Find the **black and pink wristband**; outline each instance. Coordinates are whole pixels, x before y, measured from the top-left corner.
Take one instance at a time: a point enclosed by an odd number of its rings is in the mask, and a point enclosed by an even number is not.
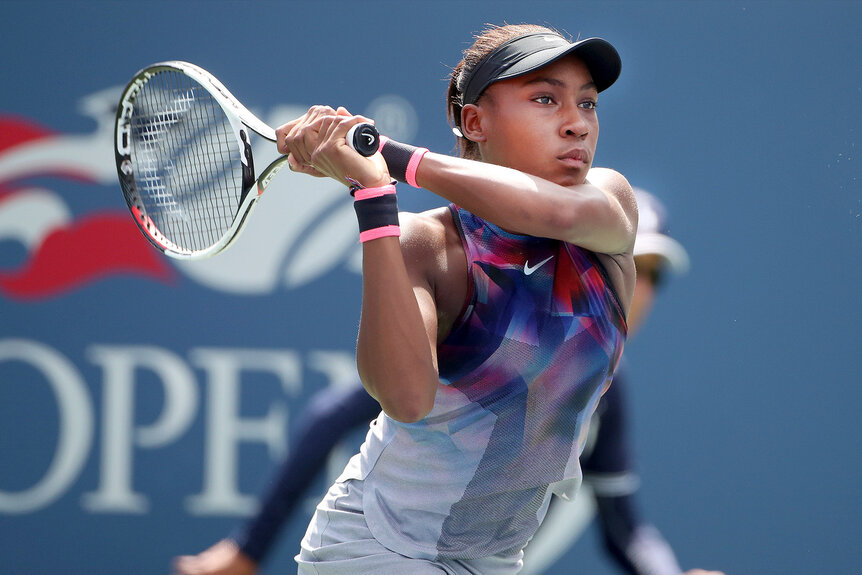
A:
[[[364,188],[357,182],[348,178],[351,194],[354,198],[354,208],[358,219],[360,235],[359,239],[362,243],[383,237],[400,236],[395,183],[375,188]],[[428,150],[394,141],[384,136],[380,136],[379,150],[387,164],[391,176],[397,181],[404,182],[414,187],[420,187],[415,179],[419,164]]]
[[[362,243],[383,237],[400,236],[400,231],[396,193],[396,189],[394,183],[376,188],[355,188],[351,190],[354,197],[354,207],[359,225],[359,238]]]
[[[386,162],[391,176],[398,181],[407,183],[414,187],[420,187],[417,183],[416,178],[416,174],[419,164],[424,156],[429,150],[426,148],[421,148],[398,142],[381,135],[380,138],[380,146],[379,150]]]

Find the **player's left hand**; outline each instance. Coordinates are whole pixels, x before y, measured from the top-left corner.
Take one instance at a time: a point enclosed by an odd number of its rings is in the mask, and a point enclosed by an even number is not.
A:
[[[375,187],[387,184],[391,182],[386,164],[380,154],[375,154],[369,158],[364,157],[347,145],[346,138],[349,129],[358,124],[373,121],[361,116],[353,116],[346,108],[340,107],[336,110],[326,106],[313,106],[302,116],[276,129],[279,152],[288,155],[288,160],[291,170],[318,177],[330,177],[348,186],[351,179],[366,187]]]

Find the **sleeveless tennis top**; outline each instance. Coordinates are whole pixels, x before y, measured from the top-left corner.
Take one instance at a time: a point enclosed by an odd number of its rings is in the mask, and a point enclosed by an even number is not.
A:
[[[376,539],[389,549],[410,557],[429,559],[448,558],[467,559],[519,552],[531,538],[543,518],[551,493],[570,498],[582,480],[578,458],[585,442],[589,419],[608,384],[622,352],[626,331],[624,316],[609,281],[594,254],[562,241],[512,234],[455,206],[450,207],[468,258],[470,289],[468,306],[438,349],[439,383],[432,412],[416,423],[400,423],[382,413],[373,423],[359,454],[352,458],[340,480],[361,479],[365,481],[363,506],[366,520]]]

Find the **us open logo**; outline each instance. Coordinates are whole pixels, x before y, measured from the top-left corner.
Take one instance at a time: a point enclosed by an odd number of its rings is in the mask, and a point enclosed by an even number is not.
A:
[[[345,200],[344,187],[330,180],[289,173],[283,174],[261,199],[253,222],[230,249],[213,258],[194,262],[169,261],[152,250],[141,237],[139,242],[132,217],[122,206],[113,158],[113,125],[120,89],[114,87],[83,98],[78,109],[97,123],[94,131],[82,134],[65,134],[40,125],[38,121],[0,110],[0,122],[4,136],[0,141],[0,241],[18,245],[27,255],[11,267],[0,260],[0,296],[10,299],[33,300],[54,297],[116,274],[134,274],[164,282],[177,272],[210,289],[228,294],[254,296],[300,287],[342,267],[358,274],[361,266],[356,224],[351,203]],[[384,95],[372,101],[365,113],[374,119],[382,132],[402,141],[411,141],[417,130],[416,112],[406,100],[396,95]],[[94,187],[116,187],[118,202],[85,214],[76,214],[62,193],[63,180],[92,183]],[[296,104],[272,107],[265,121],[276,126],[306,111]],[[272,146],[262,146],[254,152],[264,166],[277,156]],[[56,184],[49,187],[30,185],[29,181],[50,176]],[[75,261],[65,273],[58,273],[57,261]],[[102,243],[118,248],[113,252],[87,248]]]

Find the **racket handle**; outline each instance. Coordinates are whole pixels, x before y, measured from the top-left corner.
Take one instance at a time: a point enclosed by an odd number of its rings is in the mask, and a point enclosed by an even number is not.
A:
[[[347,144],[353,149],[363,156],[367,157],[371,156],[378,151],[380,143],[378,131],[373,124],[365,123],[354,125],[348,132],[346,138]]]

